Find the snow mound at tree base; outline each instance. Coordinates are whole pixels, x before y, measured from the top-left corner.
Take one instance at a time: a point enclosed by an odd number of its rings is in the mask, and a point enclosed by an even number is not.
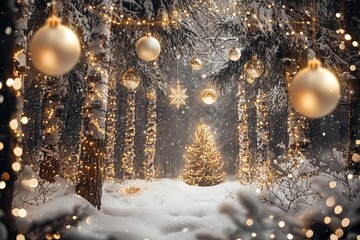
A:
[[[86,200],[74,194],[69,195],[55,199],[33,210],[29,214],[30,223],[32,227],[45,225],[48,229],[57,222],[65,224],[58,230],[62,235],[62,239],[132,239],[136,240],[153,239],[180,240],[195,239],[195,235],[199,233],[209,233],[214,235],[223,236],[225,229],[231,228],[233,224],[228,217],[219,213],[219,207],[224,201],[232,204],[236,204],[236,193],[246,187],[241,187],[238,181],[230,181],[211,187],[202,187],[190,186],[178,179],[163,179],[152,182],[147,182],[140,180],[134,180],[123,183],[106,183],[103,190],[102,211],[98,211]],[[122,189],[131,186],[136,186],[141,188],[140,194],[135,196],[124,196]]]

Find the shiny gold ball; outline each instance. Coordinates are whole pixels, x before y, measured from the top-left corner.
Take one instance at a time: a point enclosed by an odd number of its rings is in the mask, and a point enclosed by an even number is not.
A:
[[[159,41],[155,38],[151,36],[151,33],[146,33],[148,34],[137,41],[135,48],[136,52],[139,58],[147,62],[156,60],[160,54],[161,48]]]
[[[235,47],[233,47],[233,48],[229,50],[228,55],[228,56],[231,61],[237,61],[239,60],[241,56],[241,52],[239,48]]]
[[[139,75],[135,72],[133,68],[130,68],[127,72],[126,71],[122,77],[122,84],[128,89],[133,91],[138,87],[140,83],[140,79]]]
[[[37,69],[47,75],[52,76],[57,76],[62,75],[70,71],[77,63],[80,57],[81,51],[80,41],[75,33],[69,28],[61,24],[61,20],[53,15],[52,17],[48,18],[44,26],[39,29],[34,35],[31,41],[30,50],[32,62]]]
[[[194,71],[198,71],[202,69],[203,65],[203,64],[200,58],[196,57],[193,57],[190,61],[189,66],[190,64],[190,68]]]
[[[244,68],[246,76],[251,78],[254,79],[258,78],[262,76],[265,70],[264,64],[259,60],[258,59],[256,55],[255,55],[245,64]]]
[[[309,118],[321,118],[332,112],[336,107],[339,99],[340,91],[340,85],[334,74],[328,70],[322,67],[318,60],[314,59],[309,61],[308,66],[300,71],[295,77],[291,83],[289,89],[290,100],[295,109],[303,115]]]
[[[206,89],[202,92],[201,97],[202,101],[206,104],[210,105],[216,102],[217,99],[217,95],[216,91],[210,88]]]

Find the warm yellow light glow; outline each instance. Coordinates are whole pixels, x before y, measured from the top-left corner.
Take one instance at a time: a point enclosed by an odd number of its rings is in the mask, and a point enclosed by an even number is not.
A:
[[[15,147],[13,151],[15,155],[15,156],[19,157],[22,156],[23,152],[23,149],[22,148],[17,146],[18,147]]]
[[[329,207],[333,207],[335,204],[335,198],[333,197],[328,197],[326,201],[326,205]]]
[[[12,119],[9,123],[9,125],[12,130],[16,130],[19,126],[19,124],[17,120],[16,119]]]
[[[340,214],[343,210],[342,206],[338,205],[334,208],[334,213],[336,214]]]
[[[21,164],[18,162],[14,162],[12,165],[12,169],[15,171],[20,171],[21,167]]]
[[[341,223],[342,227],[348,227],[350,224],[350,219],[349,218],[346,218],[342,219]]]
[[[284,221],[280,221],[278,224],[280,228],[286,227],[285,226],[285,222]]]
[[[309,238],[313,237],[314,233],[314,232],[310,229],[306,231],[306,237]]]
[[[324,222],[325,224],[329,224],[331,222],[331,218],[328,216],[327,215],[324,219]]]
[[[18,212],[18,216],[22,218],[25,218],[27,215],[27,211],[24,209],[19,209]]]

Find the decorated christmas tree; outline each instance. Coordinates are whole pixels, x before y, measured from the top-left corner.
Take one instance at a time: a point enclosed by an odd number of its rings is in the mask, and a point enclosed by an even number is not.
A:
[[[225,171],[224,173],[223,167],[224,163],[221,158],[220,153],[217,149],[215,145],[214,138],[210,131],[208,126],[201,122],[198,126],[195,135],[194,141],[192,145],[186,147],[186,153],[184,157],[186,163],[184,171],[181,177],[186,183],[190,185],[205,186],[209,186],[216,185],[224,181]]]

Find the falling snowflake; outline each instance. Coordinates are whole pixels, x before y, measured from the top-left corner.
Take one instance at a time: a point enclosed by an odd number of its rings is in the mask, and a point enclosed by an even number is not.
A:
[[[181,105],[186,105],[186,99],[189,97],[186,94],[187,89],[182,89],[182,88],[178,82],[176,88],[170,88],[171,94],[169,95],[170,101],[170,105],[175,105],[177,109],[179,109]]]

